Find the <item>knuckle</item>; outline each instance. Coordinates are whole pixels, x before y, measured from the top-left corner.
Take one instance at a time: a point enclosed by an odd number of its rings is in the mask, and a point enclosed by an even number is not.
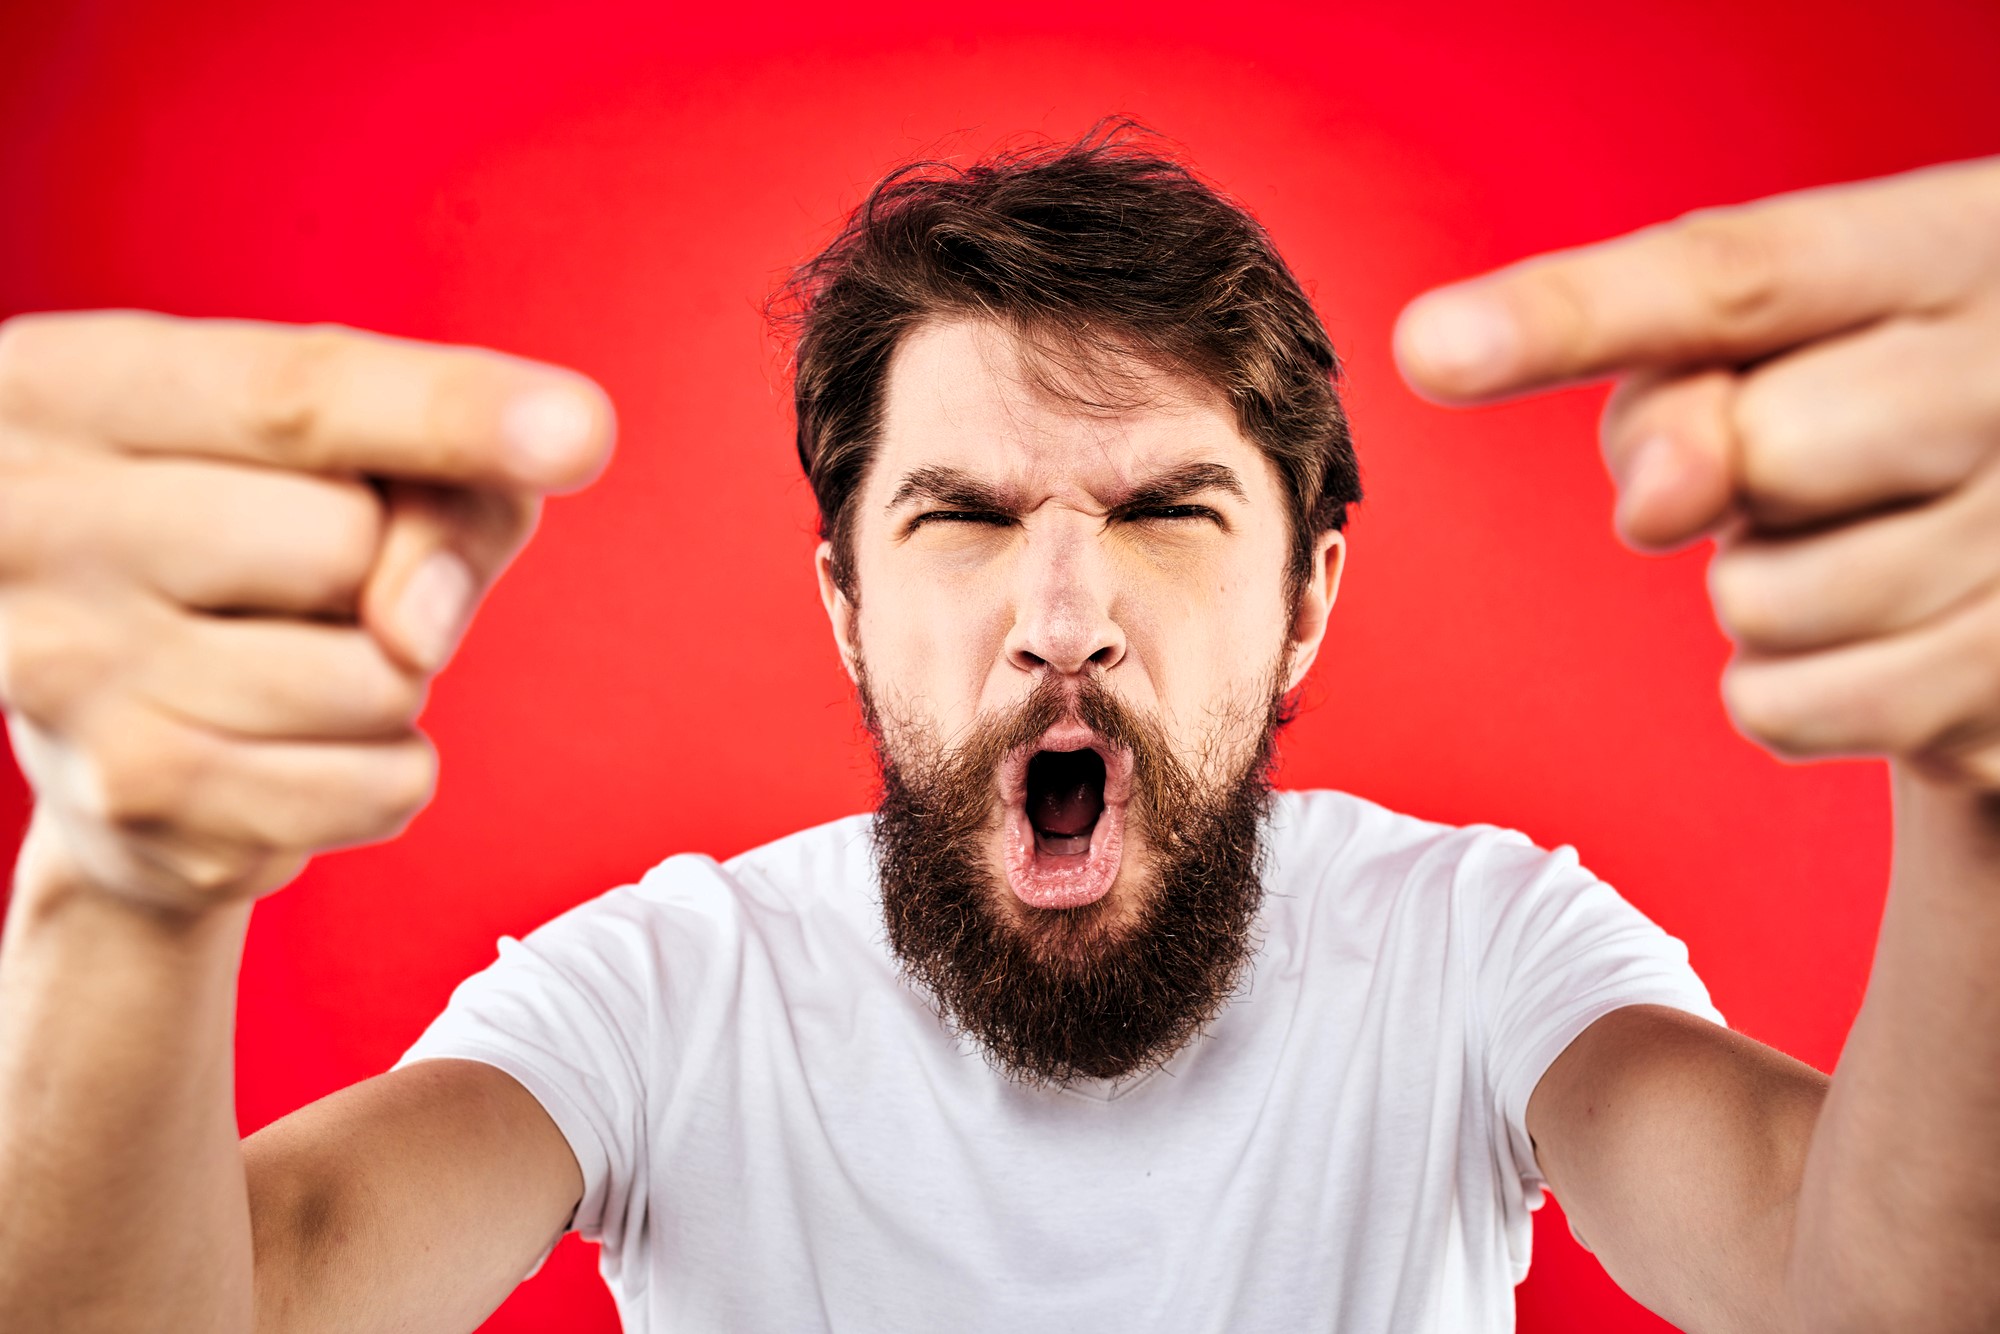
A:
[[[350,605],[361,580],[360,573],[348,565],[331,558],[327,553],[308,550],[295,556],[285,582],[288,594],[306,606],[328,609],[344,608]]]
[[[351,673],[342,694],[343,703],[366,731],[384,735],[399,735],[407,731],[422,710],[428,694],[428,683],[425,677],[405,671],[389,661],[385,655],[369,641],[366,663]]]
[[[1745,485],[1754,493],[1780,496],[1806,487],[1820,435],[1807,414],[1780,388],[1767,379],[1752,377],[1743,384],[1730,409],[1732,429],[1740,451],[1740,467]]]
[[[416,734],[390,748],[385,755],[380,778],[375,790],[378,803],[375,837],[391,837],[400,833],[429,802],[435,790],[438,770],[437,752],[426,737]]]
[[[380,548],[384,524],[380,503],[370,489],[359,483],[346,483],[320,488],[324,497],[311,504],[299,506],[287,516],[289,548],[296,553],[297,568],[292,576],[304,598],[323,606],[346,605],[365,580]]]
[[[57,722],[78,697],[97,687],[105,675],[110,660],[101,630],[54,598],[20,596],[0,604],[0,704],[39,723]]]
[[[491,369],[477,354],[460,352],[452,355],[427,379],[423,427],[431,451],[450,468],[458,466],[474,441],[490,428],[494,415]]]
[[[89,802],[93,815],[106,826],[127,830],[147,829],[172,820],[184,795],[198,785],[212,762],[197,739],[185,730],[173,733],[153,727],[129,726],[101,733],[89,740],[84,749],[90,777]]]
[[[1931,215],[1944,229],[1945,243],[1968,262],[1955,273],[1940,306],[2000,279],[2000,185],[2000,162],[1990,159],[1974,163],[1956,164],[1929,172],[1926,193]]]
[[[1767,578],[1755,562],[1744,554],[1723,552],[1711,561],[1708,576],[1710,598],[1718,621],[1724,630],[1737,642],[1760,643],[1773,638],[1779,628],[1774,614],[1777,609],[1775,601],[1767,596]]]
[[[1587,363],[1592,361],[1600,320],[1588,287],[1564,267],[1557,266],[1535,273],[1523,289],[1533,305],[1537,328],[1566,359]]]
[[[1780,299],[1783,289],[1782,240],[1775,235],[1768,219],[1754,219],[1732,210],[1701,210],[1682,217],[1675,230],[1697,297],[1710,312],[1732,324],[1756,322]]]
[[[1722,680],[1722,695],[1726,709],[1739,730],[1755,741],[1782,754],[1792,754],[1793,731],[1796,725],[1793,712],[1787,705],[1785,694],[1768,669],[1738,661],[1726,668]]]
[[[32,481],[17,474],[0,476],[0,581],[17,579],[32,572],[39,563],[45,546],[48,526],[34,493],[37,488]]]
[[[1746,660],[1739,657],[1723,672],[1722,699],[1733,722],[1745,736],[1782,759],[1797,761],[1837,754],[1877,751],[1883,720],[1864,691],[1858,695],[1809,660]]]
[[[349,558],[367,560],[372,558],[381,538],[384,520],[380,499],[374,490],[361,482],[341,482],[328,486],[322,484],[323,492],[331,502],[322,509],[326,545]]]
[[[388,685],[377,702],[377,716],[389,725],[408,726],[423,712],[429,693],[428,682],[423,678],[394,670]]]
[[[325,324],[284,330],[259,340],[247,366],[239,414],[245,428],[297,467],[313,468],[323,461],[314,455],[316,432],[330,379],[352,333],[340,326]]]
[[[1981,603],[1958,616],[1954,632],[1938,643],[1916,685],[1936,703],[1926,714],[1926,725],[1899,747],[1917,763],[1942,772],[2000,741],[2000,596],[1988,595]]]

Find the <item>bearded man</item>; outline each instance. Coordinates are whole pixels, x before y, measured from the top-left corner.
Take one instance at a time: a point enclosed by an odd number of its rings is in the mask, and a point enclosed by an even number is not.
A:
[[[730,859],[682,856],[503,947],[394,1069],[237,1143],[230,1102],[232,980],[250,907],[321,849],[394,832],[427,796],[431,759],[411,720],[477,597],[531,527],[537,493],[586,479],[609,444],[609,405],[580,377],[498,356],[356,335],[118,314],[19,318],[0,340],[0,624],[12,740],[37,793],[0,961],[0,1324],[11,1330],[470,1330],[569,1228],[602,1242],[605,1273],[631,1330],[1506,1330],[1545,1183],[1622,1286],[1674,1322],[1699,1331],[1987,1329],[2000,1320],[2000,843],[1994,454],[2000,451],[2000,165],[1975,164],[1709,215],[1422,298],[1399,331],[1405,373],[1438,397],[1469,399],[1628,370],[1604,424],[1627,536],[1655,545],[1716,533],[1715,603],[1741,647],[1725,689],[1744,730],[1786,754],[1879,753],[1895,762],[1899,861],[1868,1000],[1833,1080],[1726,1030],[1680,946],[1576,862],[1503,830],[1430,825],[1339,792],[1271,792],[1273,744],[1329,629],[1359,477],[1324,327],[1258,224],[1145,140],[1118,131],[955,169],[922,165],[887,179],[777,302],[796,339],[798,450],[821,511],[820,592],[881,759],[880,808]]]

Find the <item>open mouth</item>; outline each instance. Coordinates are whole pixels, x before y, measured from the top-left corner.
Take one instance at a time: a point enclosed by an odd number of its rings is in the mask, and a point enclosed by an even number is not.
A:
[[[1115,880],[1121,858],[1125,808],[1130,795],[1132,763],[1129,751],[1109,745],[1081,723],[1062,723],[1051,729],[1034,744],[1020,749],[1003,762],[1000,778],[1005,812],[1002,853],[1009,887],[1027,906],[1049,909],[1078,907],[1104,897]]]
[[[1039,854],[1054,856],[1087,854],[1091,833],[1104,809],[1103,789],[1106,771],[1103,759],[1094,749],[1072,751],[1040,751],[1031,757],[1027,770],[1025,808]]]

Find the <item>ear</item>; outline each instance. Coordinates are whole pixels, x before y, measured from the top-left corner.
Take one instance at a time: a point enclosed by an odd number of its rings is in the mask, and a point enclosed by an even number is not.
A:
[[[830,623],[843,666],[851,682],[858,683],[855,665],[858,660],[858,646],[853,637],[856,621],[853,605],[837,585],[832,568],[833,553],[831,543],[823,540],[815,551],[815,568],[821,599]]]
[[[1345,542],[1343,533],[1330,530],[1320,534],[1315,543],[1311,565],[1292,626],[1292,651],[1290,667],[1284,689],[1287,694],[1300,685],[1313,665],[1325,636],[1345,565]]]

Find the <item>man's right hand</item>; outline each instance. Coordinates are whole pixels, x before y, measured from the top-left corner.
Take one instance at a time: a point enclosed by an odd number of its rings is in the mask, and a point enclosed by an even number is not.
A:
[[[602,468],[614,428],[608,398],[581,375],[487,351],[419,344],[335,327],[298,327],[111,312],[24,316],[0,325],[0,690],[15,754],[37,795],[36,815],[17,870],[17,890],[63,880],[152,905],[191,910],[262,894],[290,880],[313,852],[393,836],[429,798],[434,754],[414,725],[429,678],[448,658],[477,599],[533,529],[542,491],[578,486]]]
[[[428,797],[433,755],[413,726],[428,680],[450,653],[475,602],[531,530],[542,491],[581,483],[601,466],[613,425],[604,394],[581,376],[489,352],[421,345],[345,330],[103,314],[27,316],[0,326],[0,702],[37,799],[0,942],[0,1289],[0,1327],[89,1331],[161,1328],[270,1333],[470,1328],[503,1298],[560,1231],[584,1189],[577,1159],[539,1102],[503,1072],[471,1061],[433,1061],[394,1071],[310,1106],[239,1146],[233,1094],[234,983],[251,899],[287,881],[314,851],[392,835]]]

